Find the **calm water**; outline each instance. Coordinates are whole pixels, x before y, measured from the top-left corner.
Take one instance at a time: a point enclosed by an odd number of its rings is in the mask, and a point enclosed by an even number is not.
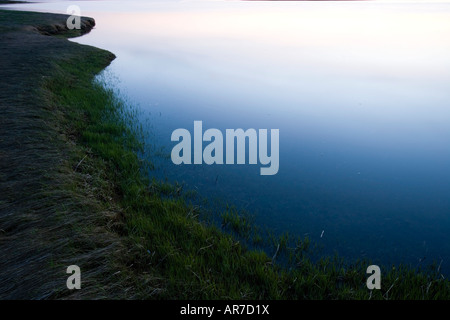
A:
[[[276,176],[259,176],[260,165],[193,165],[175,166],[168,158],[160,158],[155,175],[183,182],[212,199],[223,198],[256,214],[256,222],[281,232],[287,230],[300,235],[306,234],[323,245],[326,252],[337,252],[346,257],[366,257],[385,263],[407,262],[415,266],[425,257],[425,262],[438,261],[448,274],[450,264],[450,3],[383,3],[287,2],[283,3],[215,1],[71,2],[81,7],[83,15],[93,16],[98,21],[95,31],[75,41],[107,49],[115,53],[117,58],[107,70],[120,82],[114,84],[150,118],[152,140],[168,154],[175,144],[170,141],[171,132],[179,127],[193,131],[193,120],[202,120],[204,128],[280,129],[280,169]],[[36,10],[64,12],[68,3],[26,5]]]

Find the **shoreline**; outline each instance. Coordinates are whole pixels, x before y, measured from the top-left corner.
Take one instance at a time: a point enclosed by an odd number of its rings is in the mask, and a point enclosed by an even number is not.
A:
[[[0,10],[0,52],[8,63],[1,71],[0,109],[2,113],[0,179],[3,191],[0,200],[0,250],[5,258],[0,263],[0,297],[10,299],[75,299],[108,298],[133,299],[137,298],[166,299],[367,299],[450,299],[449,281],[439,279],[439,274],[422,273],[403,267],[383,269],[383,289],[372,293],[365,287],[367,262],[345,263],[339,259],[322,259],[313,264],[308,257],[306,239],[299,239],[291,253],[294,269],[288,270],[273,263],[279,251],[288,250],[288,246],[279,238],[275,256],[270,257],[262,251],[247,249],[233,236],[214,226],[199,221],[196,207],[188,206],[172,185],[150,181],[139,172],[143,164],[136,154],[142,147],[139,129],[134,127],[133,115],[125,112],[126,108],[118,97],[93,80],[114,58],[113,54],[104,50],[71,42],[63,38],[78,35],[64,29],[66,15],[49,14]],[[83,275],[83,290],[70,291],[65,288],[66,279],[65,266],[79,264]],[[234,231],[249,228],[236,212],[226,212],[224,220]],[[96,22],[90,18],[83,18],[84,32],[89,32]],[[425,296],[421,290],[423,286],[431,288]]]

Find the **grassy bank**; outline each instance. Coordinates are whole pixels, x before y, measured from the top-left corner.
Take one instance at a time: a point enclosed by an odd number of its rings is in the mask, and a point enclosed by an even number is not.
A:
[[[63,37],[77,34],[64,28],[67,16],[35,13],[0,11],[0,138],[0,253],[0,298],[16,299],[133,297],[132,289],[124,292],[125,280],[116,281],[121,267],[116,258],[127,250],[118,235],[110,227],[118,210],[109,210],[110,205],[96,195],[96,175],[91,177],[75,168],[88,150],[78,144],[78,137],[70,121],[69,114],[76,111],[58,103],[56,95],[50,90],[49,83],[62,75],[67,76],[62,81],[70,88],[71,75],[62,69],[60,65],[73,65],[84,59],[85,79],[92,79],[93,75],[107,66],[114,57],[111,53],[98,49],[69,42]],[[69,291],[66,287],[66,268],[73,264],[80,265],[82,272],[83,290]],[[83,29],[77,35],[90,31],[94,24],[94,19],[82,18]],[[101,166],[95,173],[100,174]],[[83,117],[81,108],[79,116]],[[90,163],[86,156],[86,164]]]
[[[27,13],[5,13],[0,11],[3,17],[13,14],[22,16],[23,24],[13,29],[0,29],[11,37],[27,32],[27,36],[52,39],[52,48],[45,56],[47,64],[33,67],[39,57],[31,57],[28,70],[19,76],[33,79],[33,94],[2,102],[5,110],[14,114],[17,103],[34,106],[43,113],[35,114],[41,124],[25,135],[16,128],[9,136],[22,141],[31,134],[38,135],[39,150],[32,149],[39,164],[45,167],[40,171],[25,171],[16,178],[24,180],[34,177],[38,182],[21,195],[22,202],[31,202],[33,210],[46,212],[45,219],[41,216],[34,217],[38,222],[25,230],[35,243],[37,262],[28,269],[43,267],[49,272],[53,270],[57,276],[50,287],[44,281],[36,286],[37,297],[52,298],[95,298],[218,299],[450,299],[450,283],[437,272],[419,272],[403,267],[382,269],[382,289],[371,292],[366,287],[366,262],[345,263],[337,257],[312,262],[307,255],[308,240],[299,240],[289,249],[284,240],[280,238],[281,249],[274,248],[274,252],[289,250],[290,262],[282,266],[276,265],[276,254],[269,256],[263,251],[246,249],[235,236],[224,232],[219,227],[199,221],[197,207],[188,205],[172,186],[148,180],[142,169],[146,164],[137,155],[139,151],[145,151],[140,129],[136,125],[133,112],[122,100],[93,78],[115,57],[108,52],[43,35],[39,28],[29,31],[21,31],[23,26],[36,26],[37,16]],[[6,176],[1,180],[2,188],[9,187],[9,196],[1,203],[0,228],[4,230],[1,250],[18,249],[11,237],[18,240],[17,221],[10,228],[4,229],[18,204],[15,186]],[[65,267],[69,264],[79,264],[85,279],[83,289],[76,293],[65,290]],[[234,211],[222,213],[223,221],[236,232],[246,232],[252,228]],[[3,295],[7,297],[13,292],[20,297],[21,291],[4,290]],[[47,19],[60,21],[61,17],[44,15]],[[13,148],[27,148],[32,146],[17,144]],[[6,263],[16,263],[16,267],[21,267],[17,259]],[[18,65],[14,63],[10,69],[12,73]],[[4,169],[13,171],[18,169],[12,166]],[[41,150],[52,150],[51,156]],[[23,251],[22,259],[26,258],[27,251]],[[14,161],[15,152],[8,157]],[[55,241],[59,241],[58,247],[53,246]]]

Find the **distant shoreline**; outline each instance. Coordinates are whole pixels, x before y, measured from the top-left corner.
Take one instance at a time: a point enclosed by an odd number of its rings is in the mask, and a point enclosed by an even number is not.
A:
[[[0,0],[0,4],[17,4],[26,3],[30,3],[32,2],[24,1],[14,1]]]

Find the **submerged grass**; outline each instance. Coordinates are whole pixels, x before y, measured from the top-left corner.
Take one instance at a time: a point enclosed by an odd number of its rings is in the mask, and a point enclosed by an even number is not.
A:
[[[269,257],[263,250],[249,249],[240,242],[238,236],[223,232],[217,225],[202,222],[198,217],[198,207],[185,201],[178,186],[149,180],[143,169],[147,164],[137,155],[146,151],[133,109],[93,77],[113,58],[110,53],[99,50],[90,53],[89,58],[78,55],[54,61],[52,74],[42,84],[47,101],[58,113],[57,119],[65,135],[69,137],[73,168],[78,178],[69,181],[60,187],[70,191],[73,197],[80,196],[80,189],[87,193],[86,200],[93,199],[97,206],[83,207],[79,210],[90,210],[102,217],[101,222],[120,237],[126,249],[117,251],[106,263],[115,264],[116,273],[108,277],[118,284],[105,290],[116,290],[116,297],[169,299],[450,299],[449,282],[437,270],[424,272],[402,267],[384,268],[382,274],[382,289],[371,291],[366,288],[366,269],[369,263],[365,261],[349,263],[335,257],[312,261],[306,253],[309,247],[309,239],[296,240],[296,245],[290,248],[290,235],[270,238],[275,254]],[[241,216],[233,208],[222,214],[223,222],[239,235],[246,236],[252,232],[251,219]],[[284,250],[290,250],[290,263],[281,265],[276,262],[277,254]],[[95,234],[95,225],[77,223],[78,233]],[[72,239],[73,254],[78,254],[79,246],[76,239]],[[256,244],[262,242],[262,235],[255,233]],[[66,219],[63,211],[58,219]],[[98,212],[110,212],[106,217]]]

